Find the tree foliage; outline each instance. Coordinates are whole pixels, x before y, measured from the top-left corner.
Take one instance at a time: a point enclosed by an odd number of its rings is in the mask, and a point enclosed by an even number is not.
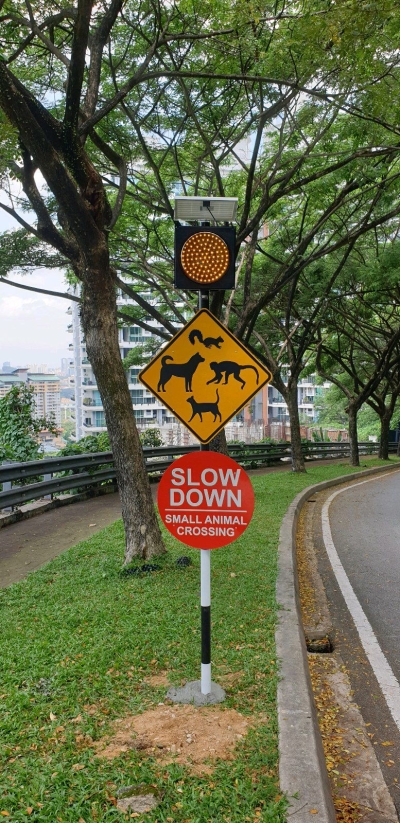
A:
[[[328,254],[338,267],[363,236],[390,228],[400,211],[397,94],[399,58],[396,36],[397,13],[387,1],[367,3],[278,0],[273,3],[177,2],[149,0],[63,3],[19,0],[2,3],[0,82],[2,144],[1,165],[4,210],[13,216],[26,235],[16,238],[23,252],[18,260],[17,245],[3,238],[10,265],[29,267],[29,237],[34,261],[48,244],[53,259],[62,259],[80,285],[81,314],[88,354],[101,393],[121,489],[128,553],[161,552],[161,546],[118,348],[116,290],[128,293],[135,307],[118,310],[122,320],[153,330],[154,320],[161,340],[170,338],[194,306],[193,293],[182,293],[179,304],[172,292],[173,194],[237,196],[239,201],[237,242],[239,286],[231,296],[215,291],[211,307],[239,337],[266,355],[268,319],[274,317],[273,335],[277,336],[279,311],[284,311],[283,343],[293,350],[293,385],[304,362],[306,323],[298,323],[305,306],[311,312],[310,329],[316,322],[307,297],[307,282]],[[148,524],[134,520],[133,510],[146,513]]]
[[[39,432],[45,429],[56,432],[54,420],[35,416],[35,405],[34,392],[32,388],[24,385],[19,385],[11,388],[9,392],[0,400],[0,459],[21,462],[40,459],[44,456],[40,449],[40,445],[38,437]]]
[[[60,451],[60,455],[67,456],[77,454],[94,453],[104,451],[110,451],[110,440],[107,432],[101,432],[97,434],[87,436],[76,442],[70,442]],[[150,428],[140,432],[140,441],[143,447],[158,447],[163,445],[163,443],[160,432],[158,428]]]
[[[348,416],[345,410],[346,404],[346,400],[345,396],[337,386],[333,385],[323,393],[325,394],[319,396],[317,401],[315,407],[317,413],[318,425],[325,429],[327,428],[340,429],[347,428]],[[379,437],[380,430],[379,417],[369,406],[363,405],[358,414],[358,433],[360,441],[368,440],[369,436]]]
[[[76,442],[71,441],[58,453],[63,456],[71,456],[75,454],[79,454],[94,453],[104,451],[110,451],[110,443],[107,431],[96,434],[87,436]]]
[[[143,447],[154,448],[163,446],[163,442],[159,428],[148,428],[140,433],[140,439]]]
[[[333,295],[325,319],[325,324],[320,326],[316,348],[316,365],[320,375],[329,380],[343,393],[346,399],[345,411],[348,415],[353,465],[359,465],[359,458],[357,444],[357,416],[364,403],[369,403],[381,419],[381,447],[386,443],[381,456],[387,457],[388,434],[390,422],[400,391],[400,385],[398,376],[400,359],[400,322],[398,285],[390,286],[385,278],[380,277],[379,254],[376,260],[370,259],[372,272],[365,264],[362,270],[364,277],[360,279],[360,268],[346,270],[346,286]]]

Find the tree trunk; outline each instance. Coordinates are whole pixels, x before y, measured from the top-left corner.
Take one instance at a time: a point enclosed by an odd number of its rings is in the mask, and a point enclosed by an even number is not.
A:
[[[210,450],[229,456],[228,447],[226,438],[225,429],[222,429],[210,442],[209,446]]]
[[[57,122],[12,75],[4,61],[0,61],[0,106],[18,132],[23,156],[23,186],[37,215],[37,232],[42,241],[48,242],[68,260],[82,283],[82,323],[88,353],[103,403],[119,487],[126,538],[125,564],[135,557],[146,558],[165,551],[157,519],[132,408],[132,404],[119,350],[114,275],[110,267],[108,244],[108,228],[112,215],[100,174],[93,165],[76,133],[79,104],[80,75],[84,66],[82,45],[89,28],[90,3],[78,3],[78,32],[72,46],[71,72],[67,84],[67,105],[63,124]],[[62,232],[57,229],[32,179],[36,167],[40,170],[57,203]]]
[[[298,408],[297,387],[297,380],[293,383],[289,383],[285,393],[285,398],[287,405],[290,419],[292,468],[293,472],[306,472],[305,465],[302,449]]]
[[[390,411],[387,411],[380,416],[380,430],[379,453],[379,458],[385,460],[389,460],[389,435],[390,423],[392,415]]]
[[[357,422],[357,418],[358,408],[351,404],[348,407],[347,411],[349,419],[349,431],[350,453],[350,464],[353,466],[360,466],[359,454],[358,441]]]
[[[96,255],[96,260],[91,262],[90,270],[86,270],[83,283],[81,316],[88,354],[102,399],[119,488],[126,539],[125,566],[135,558],[146,558],[164,553],[165,549],[157,519],[142,449],[135,422],[129,390],[119,351],[116,306],[116,293],[109,265],[107,248],[103,247],[102,252]]]

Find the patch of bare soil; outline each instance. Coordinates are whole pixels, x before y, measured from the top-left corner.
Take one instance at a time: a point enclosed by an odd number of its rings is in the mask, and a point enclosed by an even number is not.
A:
[[[244,671],[236,671],[232,672],[225,669],[225,667],[219,667],[218,677],[218,681],[222,687],[226,689],[230,687],[235,686],[241,681],[244,675]],[[167,671],[161,671],[158,673],[144,677],[143,682],[153,688],[167,687],[165,688],[171,687],[171,682]]]
[[[154,688],[165,687],[169,687],[170,683],[169,678],[167,672],[163,671],[160,673],[148,676],[144,678],[144,682]]]
[[[111,738],[96,743],[97,756],[112,759],[131,749],[138,749],[155,757],[164,763],[176,762],[186,765],[196,774],[211,773],[211,763],[219,759],[233,759],[234,746],[243,738],[254,723],[234,710],[212,706],[200,708],[189,705],[177,705],[171,706],[163,704],[140,715],[127,717],[115,721]]]

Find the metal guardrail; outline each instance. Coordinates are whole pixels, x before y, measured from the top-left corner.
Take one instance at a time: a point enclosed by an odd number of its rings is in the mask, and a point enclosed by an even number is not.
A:
[[[76,489],[96,488],[103,483],[117,479],[113,463],[112,451],[62,457],[55,457],[21,463],[7,463],[0,466],[0,483],[2,487],[0,494],[0,510],[11,507],[17,507],[31,501]],[[167,468],[175,457],[198,450],[199,447],[175,447],[143,448],[148,474],[160,474]],[[30,478],[34,478],[35,482],[25,483]]]
[[[55,457],[22,463],[8,463],[0,466],[0,483],[2,487],[0,494],[0,510],[11,507],[17,507],[25,503],[63,492],[79,489],[95,488],[102,484],[116,479],[111,451],[63,457]],[[256,444],[228,444],[229,454],[239,463],[251,469],[291,461],[291,443],[268,444],[263,442]],[[156,448],[143,448],[148,475],[156,476],[161,474],[177,456],[197,451],[199,447],[168,446]],[[330,459],[348,457],[350,453],[349,442],[306,442],[301,445],[305,460]],[[368,442],[359,444],[360,456],[378,453],[378,444]],[[390,453],[396,453],[397,443],[391,443],[389,447]],[[28,478],[34,478],[34,482],[26,483]]]
[[[17,463],[9,463],[0,465],[0,484],[9,481],[19,480],[39,475],[53,474],[59,472],[80,470],[109,463],[113,465],[113,457],[111,451],[103,452],[89,453],[64,457],[54,457],[33,461]],[[163,457],[167,455],[180,455],[196,450],[196,447],[183,447],[176,446],[172,447],[167,447],[153,448],[147,447],[143,449],[146,458],[151,455],[152,458]]]

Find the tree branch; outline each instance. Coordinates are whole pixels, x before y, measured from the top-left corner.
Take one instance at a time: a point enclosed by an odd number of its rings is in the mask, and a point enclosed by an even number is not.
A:
[[[233,73],[207,72],[191,71],[182,69],[178,71],[161,68],[145,72],[157,48],[162,44],[161,40],[154,43],[140,68],[107,103],[87,120],[80,128],[80,134],[84,134],[118,106],[121,101],[137,86],[141,83],[162,78],[187,79],[223,80],[235,82],[250,83],[265,83],[280,87],[285,87],[297,93],[304,93],[326,102],[334,102],[336,96],[312,88],[308,88],[291,81],[262,75],[252,75]]]
[[[1,276],[0,277],[0,282],[7,285],[25,290],[39,293],[52,296],[58,297],[72,301],[80,303],[80,298],[66,292],[66,293],[49,290],[17,283]]]
[[[177,329],[153,306],[147,301],[142,298],[142,296],[126,283],[117,276],[116,279],[116,283],[123,292],[127,294],[142,308],[147,312],[158,322],[162,325],[173,335],[176,333]]]
[[[90,51],[91,55],[85,100],[83,106],[83,112],[86,119],[94,113],[98,98],[102,58],[104,48],[113,26],[124,3],[124,0],[112,0],[97,29],[91,39]]]
[[[0,61],[0,105],[11,123],[24,135],[24,144],[42,173],[49,187],[56,197],[63,212],[67,217],[72,233],[79,237],[86,232],[87,242],[95,246],[102,240],[102,235],[96,223],[93,215],[85,200],[78,191],[75,183],[68,171],[61,161],[54,147],[53,133],[49,136],[48,131],[42,117],[40,104],[31,105],[32,99],[21,84],[14,82],[14,78],[4,62]]]
[[[75,134],[79,116],[81,93],[85,67],[86,52],[88,43],[91,14],[94,0],[78,0],[78,10],[77,19],[73,31],[73,38],[66,93],[64,120],[63,126],[64,140],[75,142]]]

